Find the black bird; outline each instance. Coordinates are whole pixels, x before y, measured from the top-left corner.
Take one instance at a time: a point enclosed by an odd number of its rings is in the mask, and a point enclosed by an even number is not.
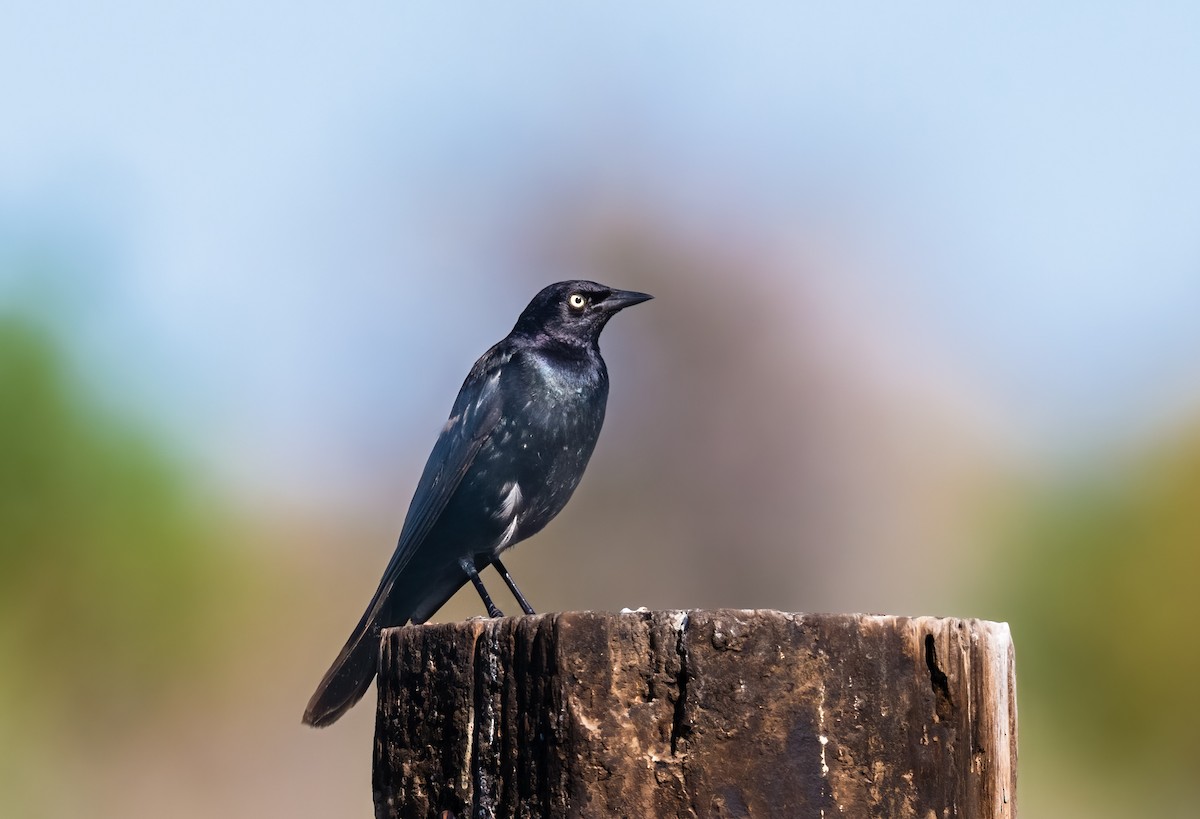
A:
[[[498,557],[504,550],[538,532],[564,508],[584,473],[604,420],[609,381],[597,340],[608,320],[621,309],[653,298],[647,294],[613,289],[590,281],[565,281],[545,287],[525,308],[510,334],[482,356],[469,372],[425,467],[408,510],[396,548],[376,592],[356,628],[309,702],[303,722],[320,727],[333,723],[362,697],[376,673],[381,628],[426,621],[470,579],[492,618],[502,616],[481,582],[479,572],[493,564],[525,613],[534,614]]]

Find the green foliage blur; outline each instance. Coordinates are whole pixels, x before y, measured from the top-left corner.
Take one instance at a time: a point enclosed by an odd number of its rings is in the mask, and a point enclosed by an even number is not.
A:
[[[224,523],[204,501],[162,444],[127,421],[104,411],[73,376],[67,356],[35,321],[15,315],[0,316],[0,657],[0,697],[12,707],[0,709],[0,734],[36,724],[43,734],[49,720],[106,731],[165,692],[183,676],[201,670],[235,606],[238,570],[245,562],[222,544]]]
[[[1139,799],[1180,805],[1180,791],[1190,792],[1191,805],[1200,794],[1194,773],[1200,769],[1200,710],[1193,705],[1196,681],[1200,676],[1200,647],[1190,627],[1200,574],[1200,426],[1194,426],[1116,465],[1036,491],[1026,513],[1018,517],[1009,573],[992,593],[1000,596],[1017,645],[1023,746],[1027,737],[1032,748],[1047,735],[1118,789],[1140,794]]]

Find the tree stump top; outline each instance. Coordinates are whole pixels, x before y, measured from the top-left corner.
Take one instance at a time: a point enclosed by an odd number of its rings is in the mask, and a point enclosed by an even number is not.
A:
[[[770,816],[791,817],[1015,817],[1016,713],[1013,646],[1006,623],[943,618],[860,615],[800,615],[758,610],[576,612],[396,628],[383,633],[374,777],[378,816],[533,817]]]

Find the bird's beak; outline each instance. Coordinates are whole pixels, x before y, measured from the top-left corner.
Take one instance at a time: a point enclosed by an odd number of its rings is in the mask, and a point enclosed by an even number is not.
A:
[[[596,306],[606,312],[613,313],[630,306],[652,299],[652,295],[634,291],[616,290]]]

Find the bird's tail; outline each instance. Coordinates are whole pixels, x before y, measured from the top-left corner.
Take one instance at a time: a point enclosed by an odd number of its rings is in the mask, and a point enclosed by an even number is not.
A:
[[[311,698],[304,713],[303,722],[314,727],[324,727],[333,723],[362,698],[376,674],[378,665],[380,632],[378,594],[334,662],[321,681]]]

